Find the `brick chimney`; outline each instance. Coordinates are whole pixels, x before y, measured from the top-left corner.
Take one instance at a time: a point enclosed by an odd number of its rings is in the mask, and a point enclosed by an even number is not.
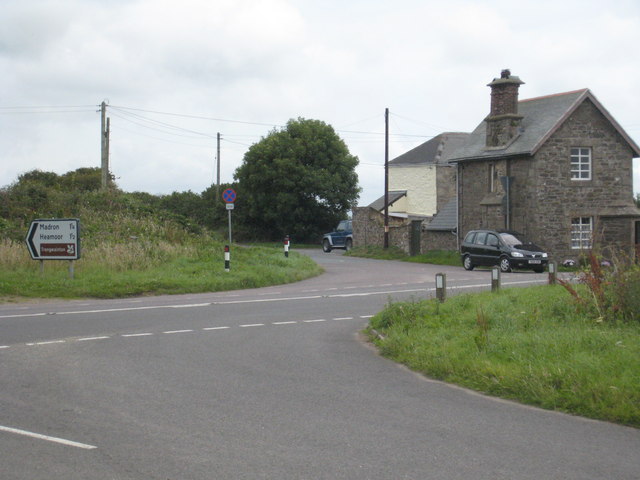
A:
[[[519,86],[525,83],[516,76],[512,76],[509,69],[502,70],[500,78],[496,78],[488,85],[491,89],[491,108],[489,116],[485,118],[486,126],[486,146],[490,148],[505,148],[509,143],[518,133],[521,121],[523,117],[518,114],[518,94]]]

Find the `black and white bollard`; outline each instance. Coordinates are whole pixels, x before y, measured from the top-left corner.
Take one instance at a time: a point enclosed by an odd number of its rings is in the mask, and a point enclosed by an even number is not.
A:
[[[440,302],[444,302],[446,299],[446,274],[442,273],[437,273],[435,277],[436,283],[436,297]]]
[[[230,271],[230,252],[229,245],[225,245],[224,250],[224,257],[225,271],[228,272]]]
[[[557,281],[557,262],[553,260],[548,263],[548,284],[551,285],[555,285]]]
[[[501,274],[501,270],[497,267],[493,267],[491,273],[491,286],[492,292],[498,292],[500,289],[501,277],[500,279]]]
[[[289,255],[290,242],[290,238],[287,234],[284,238],[284,253],[285,257],[288,257]]]

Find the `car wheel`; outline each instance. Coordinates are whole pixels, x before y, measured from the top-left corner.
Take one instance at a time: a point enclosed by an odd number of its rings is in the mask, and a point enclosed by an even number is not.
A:
[[[331,246],[328,240],[326,239],[324,239],[322,244],[323,252],[328,253],[330,253],[332,249],[331,250]]]
[[[347,239],[345,242],[345,249],[346,251],[350,251],[352,248],[352,241],[351,239]]]
[[[511,265],[509,259],[506,257],[502,257],[500,260],[499,265],[501,272],[506,273],[511,271]]]
[[[474,269],[475,265],[474,267],[473,263],[472,263],[470,255],[465,255],[463,259],[463,266],[465,269],[470,271]]]

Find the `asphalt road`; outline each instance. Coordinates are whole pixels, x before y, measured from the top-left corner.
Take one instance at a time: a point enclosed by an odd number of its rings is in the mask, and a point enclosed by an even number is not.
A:
[[[640,430],[531,408],[487,397],[421,377],[381,357],[359,336],[368,319],[391,300],[433,296],[435,272],[445,272],[451,293],[489,287],[489,272],[342,257],[340,252],[309,251],[326,269],[325,275],[294,284],[254,290],[108,301],[54,302],[0,306],[0,479],[68,479],[352,479],[640,479]],[[515,273],[502,276],[505,287],[545,282],[545,275]]]

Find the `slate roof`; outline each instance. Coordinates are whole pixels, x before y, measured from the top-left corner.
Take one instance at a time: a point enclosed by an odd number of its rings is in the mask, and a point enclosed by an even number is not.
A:
[[[640,156],[640,150],[638,146],[588,89],[574,91],[518,101],[518,114],[523,116],[519,134],[505,147],[486,148],[486,123],[484,119],[467,138],[466,142],[450,157],[452,162],[470,161],[521,155],[533,155],[576,109],[585,100],[590,100],[611,123],[634,151],[634,157]]]
[[[426,230],[435,231],[455,231],[457,228],[457,200],[453,199],[447,203],[438,211],[436,215],[425,228]]]
[[[453,154],[465,142],[469,134],[461,132],[446,132],[438,135],[420,145],[389,161],[389,166],[394,167],[427,164],[442,164],[447,165]]]
[[[403,190],[399,191],[388,191],[388,197],[389,205],[391,205],[401,198],[407,194],[407,190]],[[374,209],[380,212],[384,209],[385,205],[384,206],[385,195],[379,198],[370,204],[369,207]]]

